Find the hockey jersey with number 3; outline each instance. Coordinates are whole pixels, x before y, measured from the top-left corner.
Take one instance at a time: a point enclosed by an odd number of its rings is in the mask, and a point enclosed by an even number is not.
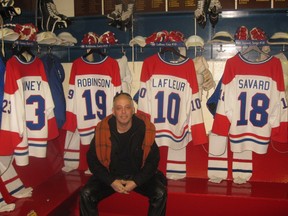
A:
[[[7,61],[3,103],[2,123],[0,133],[0,155],[15,155],[15,158],[17,165],[26,165],[29,163],[28,156],[33,156],[42,158],[46,156],[47,141],[58,136],[58,130],[53,110],[54,106],[50,89],[47,80],[43,64],[37,56],[33,58],[28,62],[21,61],[17,56],[13,56]]]
[[[221,96],[220,96],[212,128],[212,132],[219,135],[228,137],[231,144],[231,150],[234,152],[241,152],[248,150],[261,154],[266,153],[270,140],[287,143],[288,123],[288,113],[287,102],[285,98],[284,85],[282,67],[279,59],[272,57],[260,62],[251,62],[246,60],[240,53],[227,60],[222,80]]]

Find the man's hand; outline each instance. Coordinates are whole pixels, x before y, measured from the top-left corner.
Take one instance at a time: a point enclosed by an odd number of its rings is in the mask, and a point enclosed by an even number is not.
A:
[[[122,180],[116,179],[111,185],[111,186],[116,192],[120,193],[129,194],[129,192],[133,191],[137,186],[135,182],[131,180]]]
[[[123,180],[122,180],[117,179],[113,181],[111,185],[111,186],[114,190],[115,191],[119,193],[122,193],[126,194],[128,193],[125,188],[125,184],[122,183],[124,183]]]
[[[123,185],[125,186],[124,189],[126,192],[127,193],[128,193],[134,190],[137,186],[135,182],[131,180],[123,181],[122,179],[122,183],[125,183]]]

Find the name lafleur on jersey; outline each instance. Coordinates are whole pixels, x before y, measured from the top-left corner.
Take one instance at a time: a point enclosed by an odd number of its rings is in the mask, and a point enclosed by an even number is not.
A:
[[[169,88],[180,91],[184,91],[185,89],[186,83],[184,82],[179,81],[175,80],[168,79],[164,78],[162,79],[154,78],[152,81],[152,87],[165,88]]]
[[[23,83],[23,87],[24,91],[40,91],[41,89],[41,81],[24,81]]]

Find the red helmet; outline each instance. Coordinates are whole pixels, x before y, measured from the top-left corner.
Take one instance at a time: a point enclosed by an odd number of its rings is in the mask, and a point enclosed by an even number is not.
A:
[[[115,38],[115,34],[113,32],[109,31],[108,31],[104,33],[100,36],[100,42],[106,44],[110,44],[112,45],[118,42],[119,41]]]
[[[162,31],[156,32],[153,33],[153,34],[146,38],[146,44],[148,44],[158,42],[167,42],[168,40],[169,32],[165,30]]]
[[[82,42],[82,44],[90,45],[99,43],[99,37],[96,33],[92,32],[87,32],[89,33],[85,34],[81,42]]]
[[[247,27],[243,26],[240,26],[237,30],[234,36],[234,39],[237,40],[248,40],[249,38],[249,33]]]
[[[170,31],[168,38],[169,41],[174,42],[183,42],[184,40],[184,34],[178,31]]]
[[[19,25],[21,24],[16,24],[14,30],[17,33],[19,33],[19,39],[22,40],[36,41],[37,31],[38,33],[38,28],[33,25],[32,23],[27,23],[29,24]]]
[[[261,28],[255,27],[250,31],[251,39],[254,40],[267,40],[266,34],[265,33]]]

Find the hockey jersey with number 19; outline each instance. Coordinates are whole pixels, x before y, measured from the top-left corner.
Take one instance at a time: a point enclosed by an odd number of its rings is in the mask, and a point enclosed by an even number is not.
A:
[[[78,58],[73,62],[70,77],[68,95],[66,101],[66,121],[62,128],[69,131],[74,132],[77,128],[79,132],[81,140],[81,144],[86,145],[90,144],[93,137],[95,128],[98,122],[108,115],[112,113],[113,98],[115,94],[121,90],[121,79],[118,64],[116,60],[108,56],[107,56],[101,61],[90,62],[83,57]]]
[[[23,166],[29,164],[28,156],[33,156],[42,158],[46,157],[46,153],[47,141],[58,136],[58,130],[53,110],[54,109],[54,105],[50,89],[47,80],[43,64],[38,57],[34,57],[28,62],[24,62],[16,56],[12,56],[7,62],[6,67],[6,73],[4,91],[2,121],[0,133],[0,155],[15,155],[16,164]]]
[[[279,59],[272,57],[260,62],[251,62],[246,59],[240,53],[227,60],[222,80],[221,96],[220,96],[212,128],[212,132],[219,135],[228,137],[231,145],[231,151],[234,152],[252,151],[261,154],[266,154],[270,140],[284,143],[288,143],[288,113],[287,102],[285,98],[284,85],[282,67]]]

